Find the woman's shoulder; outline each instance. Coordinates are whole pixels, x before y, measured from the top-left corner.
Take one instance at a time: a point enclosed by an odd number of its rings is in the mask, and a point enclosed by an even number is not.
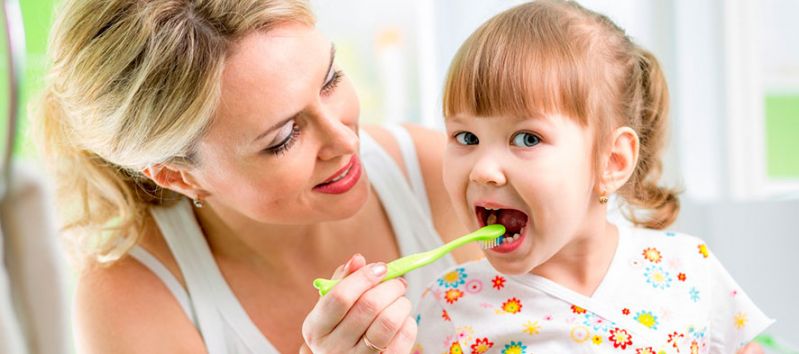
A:
[[[443,242],[448,242],[464,234],[468,231],[458,220],[444,186],[443,175],[443,158],[446,141],[446,137],[444,133],[415,124],[402,124],[408,132],[413,142],[432,215],[433,223]],[[364,126],[365,130],[378,142],[398,164],[407,178],[408,172],[403,162],[401,150],[399,144],[390,132],[385,128],[378,126]],[[454,258],[459,263],[480,258],[483,254],[476,245],[468,245],[452,251]]]
[[[78,276],[75,295],[75,316],[76,336],[79,352],[84,353],[149,353],[156,352],[195,353],[204,351],[202,339],[193,324],[180,305],[178,301],[161,280],[145,266],[130,256],[125,256],[110,265],[87,262]],[[170,341],[163,341],[165,333],[169,335]],[[148,247],[148,251],[155,254],[154,247]],[[145,237],[152,245],[151,237]],[[168,262],[163,262],[168,267]]]

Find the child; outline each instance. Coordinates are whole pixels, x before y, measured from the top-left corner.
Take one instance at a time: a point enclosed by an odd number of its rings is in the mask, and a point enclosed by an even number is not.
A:
[[[647,51],[637,46],[611,21],[572,2],[550,0],[527,3],[503,12],[482,25],[461,47],[450,68],[444,95],[444,112],[449,140],[445,157],[444,181],[459,216],[472,229],[498,222],[508,229],[501,246],[485,251],[486,259],[446,272],[426,290],[419,308],[417,352],[436,353],[734,353],[771,323],[736,284],[700,239],[661,230],[673,222],[680,208],[674,191],[657,186],[667,125],[668,93],[658,61]],[[608,195],[616,193],[630,210],[628,217],[637,227],[615,225],[606,219]]]

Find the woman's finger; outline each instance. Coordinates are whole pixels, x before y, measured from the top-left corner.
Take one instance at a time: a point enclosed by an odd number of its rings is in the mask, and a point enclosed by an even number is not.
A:
[[[360,297],[375,285],[381,281],[387,270],[385,263],[375,263],[363,267],[342,279],[328,294],[320,298],[305,320],[302,331],[306,341],[310,343],[330,334]]]
[[[417,323],[413,318],[407,317],[402,327],[392,340],[387,349],[384,353],[393,354],[401,354],[410,353],[416,341],[417,333]]]
[[[371,343],[378,348],[388,348],[392,341],[398,334],[405,323],[406,319],[408,319],[412,308],[410,300],[403,296],[401,296],[379,314],[369,326],[364,335],[367,343]]]
[[[363,294],[350,309],[346,315],[340,322],[333,331],[330,336],[337,346],[346,347],[350,347],[355,346],[362,336],[377,318],[398,299],[403,297],[407,287],[404,279],[392,279],[376,286]],[[389,323],[386,318],[379,325],[383,325],[389,327],[394,327],[392,331],[396,332],[402,324],[403,318],[398,318],[395,323]],[[387,340],[381,343],[388,344]]]

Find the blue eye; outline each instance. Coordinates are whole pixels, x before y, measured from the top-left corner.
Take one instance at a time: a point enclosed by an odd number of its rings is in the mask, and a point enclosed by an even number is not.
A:
[[[460,132],[455,135],[455,138],[458,143],[462,145],[475,145],[479,143],[479,140],[476,135],[473,134],[469,132]]]
[[[533,134],[525,132],[520,132],[515,135],[512,140],[512,144],[519,147],[531,147],[536,145],[540,143],[541,139],[537,136]]]

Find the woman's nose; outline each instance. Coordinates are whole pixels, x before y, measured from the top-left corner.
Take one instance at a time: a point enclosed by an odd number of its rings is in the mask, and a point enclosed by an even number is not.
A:
[[[355,153],[358,145],[358,137],[355,131],[356,127],[345,123],[349,120],[326,117],[320,120],[323,121],[322,125],[321,134],[322,142],[320,150],[318,154],[319,159],[324,160],[334,159],[334,158]]]
[[[494,158],[488,154],[479,158],[474,165],[470,173],[469,178],[471,182],[477,183],[482,185],[499,186],[505,185],[507,181],[501,163],[495,158]]]

